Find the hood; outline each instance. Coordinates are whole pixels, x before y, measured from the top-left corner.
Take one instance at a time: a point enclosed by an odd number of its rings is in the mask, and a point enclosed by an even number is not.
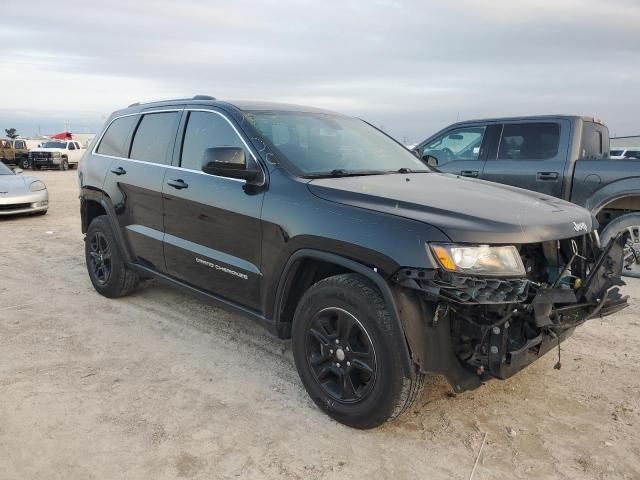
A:
[[[315,195],[326,200],[403,217],[432,225],[440,229],[454,242],[492,244],[520,244],[574,237],[592,230],[593,222],[590,212],[583,208],[553,197],[522,189],[480,180],[460,178],[453,175],[438,173],[417,173],[319,179],[310,180],[308,189]]]
[[[38,147],[40,148],[35,148],[30,150],[30,152],[65,152],[66,150],[62,148],[48,148]]]
[[[21,195],[28,191],[27,184],[36,179],[31,177],[25,177],[18,175],[0,175],[0,199],[7,198],[14,195]],[[31,179],[28,181],[24,179]]]

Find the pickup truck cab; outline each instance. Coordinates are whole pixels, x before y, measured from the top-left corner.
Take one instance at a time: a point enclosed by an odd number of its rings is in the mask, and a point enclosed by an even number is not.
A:
[[[0,139],[0,160],[7,165],[17,165],[25,169],[29,167],[28,156],[29,150],[26,141],[22,139]]]
[[[43,167],[56,168],[62,170],[66,170],[77,167],[84,152],[78,141],[52,140],[43,143],[40,147],[31,150],[29,154],[29,162],[34,169],[39,170]]]
[[[628,158],[612,161],[609,155],[609,130],[602,122],[591,117],[563,115],[485,119],[468,121],[452,124],[423,141],[413,149],[424,161],[441,171],[464,177],[477,178],[531,190],[563,199],[587,208],[599,221],[598,231],[604,243],[622,231],[627,239],[625,271],[629,276],[640,276],[640,171],[640,163],[635,159]]]

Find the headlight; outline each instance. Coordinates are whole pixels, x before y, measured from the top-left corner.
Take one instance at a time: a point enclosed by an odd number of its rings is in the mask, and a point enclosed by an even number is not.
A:
[[[34,192],[37,191],[45,190],[46,189],[46,185],[41,181],[40,180],[36,180],[30,184],[30,191]]]
[[[52,152],[51,155],[53,157],[60,157],[61,155],[61,153],[59,152]]]
[[[431,250],[444,270],[448,271],[478,275],[505,276],[525,276],[525,269],[519,254],[515,246],[495,246],[481,245],[475,246],[448,244],[430,244]]]

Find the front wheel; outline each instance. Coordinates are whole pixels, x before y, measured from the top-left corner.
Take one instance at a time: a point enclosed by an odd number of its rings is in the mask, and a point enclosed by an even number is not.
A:
[[[25,158],[22,159],[19,164],[20,166],[23,170],[27,170],[30,168],[30,164],[29,159],[25,157]]]
[[[312,286],[303,296],[296,310],[292,331],[292,347],[297,370],[307,391],[316,404],[335,420],[352,427],[364,429],[376,427],[387,421],[397,417],[413,404],[424,384],[424,376],[418,373],[410,377],[405,376],[398,346],[404,339],[398,338],[391,313],[377,287],[364,277],[357,274],[343,274],[325,279]]]
[[[69,168],[69,164],[67,159],[62,159],[62,160],[59,166],[59,169],[63,171],[67,171]]]

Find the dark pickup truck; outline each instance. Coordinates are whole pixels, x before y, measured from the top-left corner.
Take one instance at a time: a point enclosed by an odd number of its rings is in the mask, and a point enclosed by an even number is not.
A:
[[[604,244],[622,230],[627,238],[625,253],[625,270],[629,276],[640,276],[640,163],[634,159],[614,160],[609,159],[609,130],[603,123],[592,117],[553,115],[549,116],[486,119],[460,122],[449,126],[417,145],[414,149],[424,161],[443,172],[516,186],[561,198],[587,208],[598,220],[601,239]]]

